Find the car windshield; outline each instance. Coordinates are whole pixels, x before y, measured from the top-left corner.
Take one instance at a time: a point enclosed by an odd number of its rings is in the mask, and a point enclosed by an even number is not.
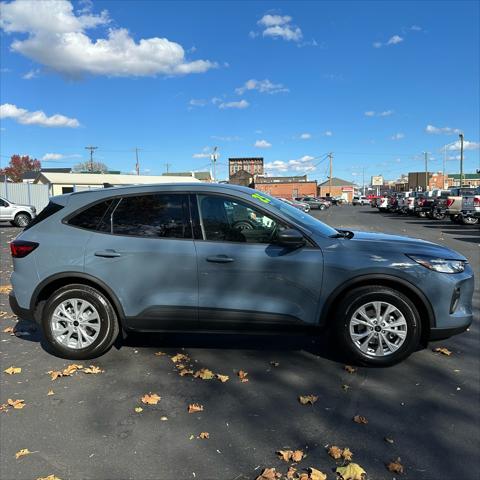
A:
[[[268,195],[262,192],[261,195],[269,200],[268,204],[281,211],[284,215],[292,220],[292,221],[303,225],[309,229],[317,231],[326,236],[332,236],[338,234],[338,231],[307,213],[304,213],[302,210],[298,209],[283,201],[274,197]]]

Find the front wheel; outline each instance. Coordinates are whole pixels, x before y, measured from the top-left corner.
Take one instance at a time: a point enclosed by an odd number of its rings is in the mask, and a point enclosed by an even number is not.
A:
[[[358,288],[350,292],[341,302],[337,310],[338,320],[335,324],[338,342],[342,348],[351,359],[362,364],[376,366],[389,366],[395,364],[408,357],[418,346],[421,334],[421,325],[418,312],[410,299],[400,292],[390,288],[381,286],[369,286]]]
[[[461,220],[464,225],[476,225],[478,222],[478,217],[466,216],[462,216],[462,218]]]
[[[109,300],[101,292],[89,286],[80,284],[72,284],[59,289],[50,297],[43,311],[42,320],[43,331],[48,342],[54,353],[61,357],[70,359],[79,360],[94,358],[104,354],[112,345],[119,334],[119,326],[116,314]]]
[[[15,226],[22,228],[26,227],[30,223],[31,219],[30,215],[26,213],[20,213],[15,216],[14,222]]]

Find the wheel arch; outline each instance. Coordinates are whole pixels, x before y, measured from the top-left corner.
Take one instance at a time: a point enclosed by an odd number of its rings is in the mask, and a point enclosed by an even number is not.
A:
[[[367,274],[352,279],[339,286],[331,293],[322,310],[320,317],[320,325],[327,326],[331,320],[338,305],[338,302],[348,291],[358,287],[378,285],[391,288],[401,292],[409,298],[415,305],[419,313],[420,319],[422,323],[422,340],[428,338],[430,329],[435,326],[435,316],[433,308],[430,302],[423,292],[410,282],[404,279],[390,275],[376,274]]]
[[[40,320],[43,307],[47,299],[57,290],[62,287],[73,283],[87,285],[96,289],[106,296],[111,303],[115,311],[120,322],[120,326],[125,330],[125,316],[123,308],[118,298],[107,284],[101,280],[91,275],[81,272],[62,272],[46,278],[37,286],[32,295],[30,306],[30,311],[34,313],[34,317],[37,322]]]

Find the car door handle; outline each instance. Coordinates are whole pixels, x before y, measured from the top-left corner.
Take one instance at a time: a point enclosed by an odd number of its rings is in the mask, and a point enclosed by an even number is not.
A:
[[[121,254],[112,249],[105,249],[107,250],[97,251],[93,254],[98,257],[109,258],[113,258],[122,256],[121,255]]]
[[[218,255],[214,256],[210,256],[205,259],[209,262],[220,263],[230,263],[235,261],[235,259],[231,257],[229,257],[225,255]]]

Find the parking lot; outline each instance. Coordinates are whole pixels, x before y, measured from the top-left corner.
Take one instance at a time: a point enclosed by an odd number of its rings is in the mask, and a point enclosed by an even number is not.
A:
[[[336,467],[343,463],[328,456],[328,446],[348,447],[353,453],[353,461],[362,466],[369,479],[468,479],[477,476],[476,460],[480,446],[478,401],[480,397],[479,325],[480,297],[478,284],[473,298],[477,320],[467,332],[448,340],[433,343],[395,367],[382,369],[355,367],[346,369],[333,344],[307,336],[191,334],[147,335],[130,337],[102,357],[84,364],[76,372],[52,380],[50,372],[62,371],[73,362],[54,357],[44,350],[41,334],[25,321],[18,321],[10,314],[5,287],[0,296],[1,403],[6,405],[0,413],[0,478],[5,479],[35,479],[52,475],[64,480],[105,479],[254,479],[267,467],[274,467],[285,476],[290,465],[276,455],[279,450],[303,450],[304,458],[295,466],[298,474],[313,466],[334,480]],[[336,206],[324,211],[311,213],[332,226],[407,235],[443,244],[464,254],[480,277],[480,231],[478,226],[461,226],[450,222],[380,213],[369,207]],[[7,242],[21,230],[2,224],[1,286],[8,285],[11,265]],[[230,378],[225,381],[197,377],[179,375],[178,363],[195,372],[204,368]],[[404,474],[391,473],[386,465],[399,458]],[[142,396],[155,393],[162,398],[155,404],[141,403]],[[313,404],[301,405],[298,397],[308,395],[319,397]],[[7,405],[7,400],[22,399],[25,406],[19,410]],[[101,369],[101,373],[84,374],[90,363]],[[23,369],[17,374],[9,375],[3,371],[11,366]],[[188,413],[190,404],[203,405],[203,411]],[[447,347],[451,356],[431,351],[437,347]],[[32,452],[16,459],[16,453],[25,448]],[[365,417],[367,424],[352,421],[356,415]],[[15,327],[16,334],[8,333],[8,327]],[[189,358],[174,357],[178,353]]]

